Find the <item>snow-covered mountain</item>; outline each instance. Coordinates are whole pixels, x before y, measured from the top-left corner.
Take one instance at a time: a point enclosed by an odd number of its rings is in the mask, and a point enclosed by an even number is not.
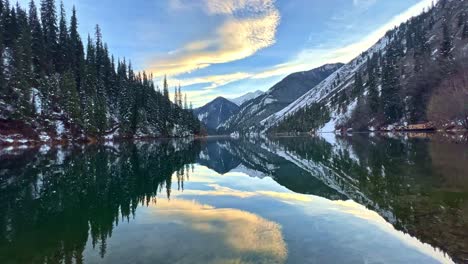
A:
[[[288,76],[260,96],[243,104],[239,112],[217,128],[222,133],[229,133],[239,131],[243,131],[244,132],[252,127],[257,127],[260,121],[281,110],[287,106],[319,83],[342,66],[344,64],[329,64],[309,71],[294,73]]]
[[[337,130],[390,130],[394,129],[409,130],[420,127],[426,127],[441,129],[468,129],[468,111],[466,104],[468,97],[466,82],[468,71],[468,22],[466,12],[468,8],[468,1],[454,0],[450,1],[439,1],[437,5],[390,31],[372,47],[341,68],[283,109],[263,119],[255,131],[279,133],[280,132],[307,132],[313,130],[321,132],[333,132]]]
[[[354,74],[365,66],[367,54],[370,54],[382,51],[386,46],[388,42],[387,36],[377,43],[366,52],[356,58],[333,73],[315,87],[283,109],[275,113],[261,121],[261,125],[264,131],[279,123],[290,115],[293,115],[301,109],[306,108],[312,104],[323,100],[333,94],[335,94],[352,86],[354,81]],[[329,130],[330,125],[322,127],[326,130],[322,132],[333,132],[335,131],[334,127]]]
[[[240,106],[246,102],[256,98],[262,95],[263,93],[262,91],[258,90],[254,92],[250,92],[244,95],[233,99],[228,99],[232,102]]]
[[[235,114],[239,111],[239,106],[229,100],[222,97],[219,97],[214,100],[208,103],[202,107],[194,109],[194,114],[207,128],[209,133],[215,133],[216,128],[222,123]]]

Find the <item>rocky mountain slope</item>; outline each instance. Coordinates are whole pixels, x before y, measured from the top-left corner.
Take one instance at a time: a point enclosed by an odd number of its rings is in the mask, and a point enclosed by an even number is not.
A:
[[[288,76],[275,85],[262,95],[242,105],[241,110],[218,128],[221,133],[228,133],[237,131],[247,131],[251,129],[251,127],[256,127],[258,123],[272,114],[280,111],[326,78],[342,66],[342,64],[330,64],[308,71],[295,73]]]
[[[263,93],[262,91],[258,90],[254,92],[250,92],[244,95],[233,99],[228,99],[232,102],[240,106],[246,102],[256,98],[262,95]]]
[[[444,1],[437,2],[437,5],[389,32],[371,48],[334,73],[308,92],[282,110],[264,119],[258,129],[264,132],[308,132],[312,130],[323,132],[333,132],[337,130],[366,130],[457,129],[468,128],[468,72],[468,2],[461,0]]]
[[[196,109],[194,109],[194,114],[206,127],[209,133],[215,133],[218,126],[237,113],[240,109],[238,105],[222,97],[219,97],[204,106]]]

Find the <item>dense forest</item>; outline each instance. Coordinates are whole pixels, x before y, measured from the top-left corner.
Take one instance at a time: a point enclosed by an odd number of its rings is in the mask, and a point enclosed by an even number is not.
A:
[[[336,120],[335,129],[352,129],[361,131],[385,129],[412,124],[431,123],[438,128],[468,127],[468,110],[466,102],[468,101],[468,63],[468,10],[466,1],[443,1],[388,32],[384,38],[373,48],[363,53],[351,63],[357,65],[345,75],[336,74],[327,96],[317,102],[311,102],[305,107],[293,113],[289,113],[282,121],[270,130],[270,132],[306,132],[323,127],[333,116]]]
[[[39,10],[32,0],[27,11],[18,4],[11,6],[8,0],[0,0],[0,53],[2,65],[0,72],[0,143],[36,141],[157,137],[179,137],[198,134],[201,126],[189,109],[187,101],[183,102],[181,88],[176,88],[174,104],[169,99],[169,86],[165,78],[161,91],[154,83],[152,74],[134,71],[131,62],[124,59],[115,59],[109,52],[108,46],[103,40],[100,27],[96,25],[94,37],[88,36],[87,41],[83,42],[78,32],[78,22],[75,7],[69,22],[62,2],[58,13],[55,0],[41,0]]]

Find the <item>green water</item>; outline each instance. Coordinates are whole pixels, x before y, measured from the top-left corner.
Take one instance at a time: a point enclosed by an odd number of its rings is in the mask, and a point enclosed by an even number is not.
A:
[[[468,262],[468,144],[447,140],[407,137],[371,137],[366,135],[343,138],[327,135],[323,138],[304,137],[261,139],[210,139],[198,141],[178,140],[91,146],[28,150],[0,149],[0,263],[443,263]]]

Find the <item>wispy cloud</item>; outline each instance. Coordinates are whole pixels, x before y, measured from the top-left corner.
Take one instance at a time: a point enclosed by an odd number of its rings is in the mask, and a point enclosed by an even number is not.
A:
[[[410,18],[420,14],[425,9],[431,6],[433,1],[431,0],[422,0],[417,4],[408,9],[404,12],[394,17],[387,23],[383,25],[376,30],[372,32],[360,41],[341,47],[327,47],[321,46],[303,50],[296,55],[292,60],[257,73],[249,78],[255,79],[268,78],[273,76],[284,75],[298,71],[305,70],[317,67],[327,63],[331,63],[342,62],[347,63],[363,52],[368,49],[384,36],[387,31],[397,26],[406,21]]]
[[[358,8],[361,9],[367,9],[373,5],[378,1],[376,0],[353,0],[353,5]]]
[[[253,55],[258,51],[274,44],[276,32],[280,19],[279,11],[274,7],[274,0],[254,0],[250,1],[242,0],[227,0],[223,1],[205,0],[203,7],[204,11],[209,15],[223,16],[223,21],[219,27],[215,29],[214,37],[210,38],[197,40],[187,44],[180,49],[175,51],[164,57],[154,58],[154,62],[150,62],[150,69],[156,76],[164,74],[175,76],[183,73],[187,73],[199,69],[205,68],[211,65],[226,63],[246,58]],[[174,6],[180,6],[182,0],[176,0]]]
[[[173,82],[179,83],[183,86],[188,86],[196,84],[208,84],[208,86],[204,87],[203,90],[208,90],[213,89],[220,86],[226,85],[230,83],[248,78],[253,75],[248,73],[242,72],[237,72],[235,73],[226,74],[218,75],[212,75],[203,77],[199,77],[183,79],[173,79]]]

